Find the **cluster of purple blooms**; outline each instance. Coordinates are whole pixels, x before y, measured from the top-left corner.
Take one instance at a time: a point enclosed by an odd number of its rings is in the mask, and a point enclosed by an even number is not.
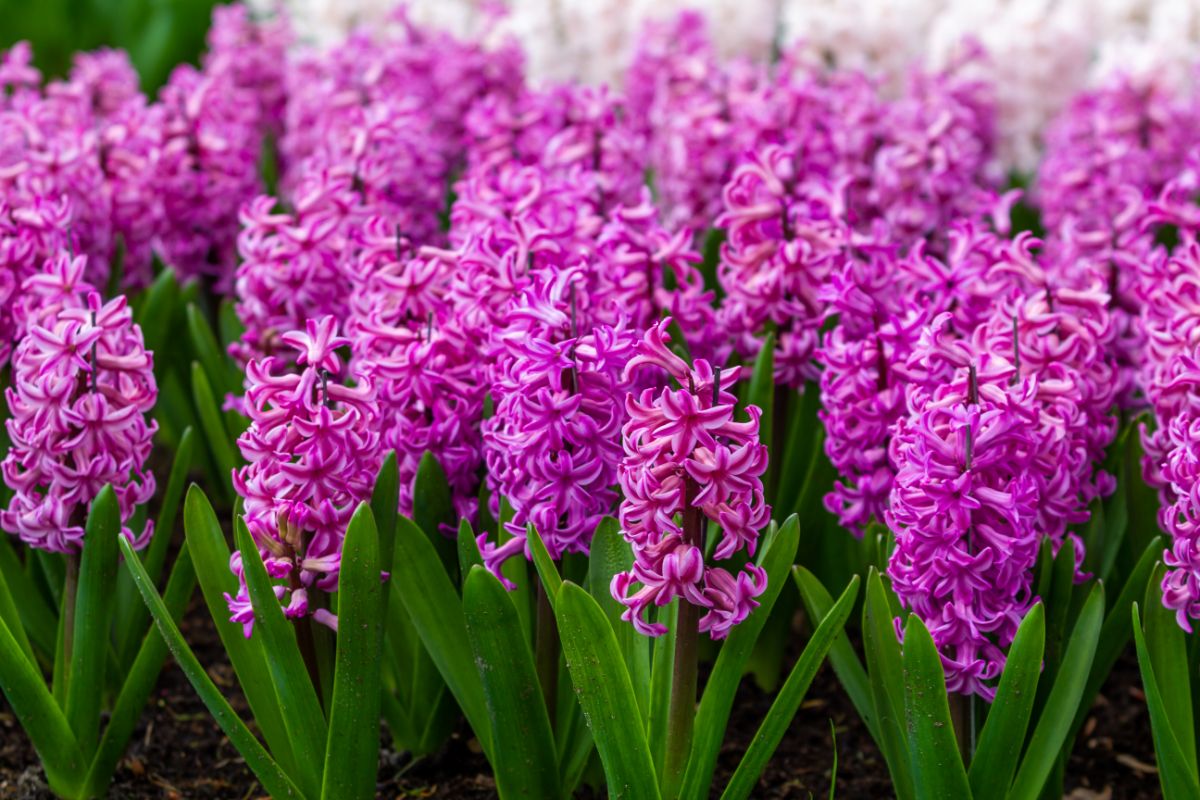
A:
[[[531,556],[525,532],[533,524],[553,559],[588,551],[597,523],[615,511],[635,561],[610,587],[640,633],[664,633],[652,610],[678,598],[703,610],[701,629],[721,639],[756,606],[767,577],[751,558],[771,512],[762,481],[768,458],[756,407],[739,407],[734,391],[770,333],[779,393],[819,392],[826,454],[839,475],[824,505],[855,536],[882,522],[896,538],[888,572],[901,603],[929,626],[953,691],[990,698],[1016,628],[1035,599],[1030,576],[1042,542],[1071,547],[1082,580],[1083,546],[1075,532],[1116,483],[1100,466],[1122,413],[1155,412],[1143,434],[1146,478],[1162,495],[1161,525],[1173,535],[1163,596],[1184,627],[1200,617],[1200,259],[1200,150],[1193,147],[1200,101],[1123,79],[1080,96],[1048,131],[1045,160],[1026,200],[1041,208],[1045,235],[1011,234],[1010,213],[1022,194],[1005,190],[995,156],[995,106],[990,86],[971,77],[987,54],[967,48],[964,60],[936,73],[914,71],[896,93],[864,75],[811,63],[788,51],[774,65],[720,60],[697,13],[647,27],[621,89],[527,82],[519,48],[490,35],[469,41],[421,28],[399,12],[384,31],[362,31],[323,51],[294,42],[286,21],[220,8],[200,67],[180,66],[154,100],[143,95],[127,58],[108,50],[79,56],[67,80],[43,83],[24,44],[0,58],[0,356],[12,363],[10,451],[2,473],[15,494],[0,522],[35,547],[78,551],[85,507],[105,483],[115,486],[126,526],[155,489],[145,464],[156,427],[146,419],[157,395],[149,356],[122,296],[105,303],[95,291],[119,262],[122,292],[146,286],[155,260],[232,296],[245,333],[229,349],[245,372],[244,396],[229,398],[249,419],[233,484],[245,500],[245,521],[288,616],[337,625],[319,595],[336,590],[345,525],[389,449],[398,453],[400,512],[413,514],[413,481],[428,455],[445,471],[456,513],[477,526],[484,563],[498,574],[507,558]],[[264,143],[276,154],[280,186],[267,195],[258,174]],[[228,600],[232,618],[251,632],[253,613],[244,584]],[[125,534],[141,545],[150,529]]]

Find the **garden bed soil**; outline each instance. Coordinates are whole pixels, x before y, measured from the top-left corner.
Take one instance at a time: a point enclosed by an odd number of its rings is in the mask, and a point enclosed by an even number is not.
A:
[[[180,670],[171,662],[164,670],[150,704],[117,771],[109,797],[124,800],[248,800],[265,796],[248,769],[208,714]],[[756,800],[828,797],[835,735],[838,757],[835,796],[846,799],[891,797],[886,765],[827,665],[818,674],[801,709],[754,793]],[[1117,665],[1090,714],[1069,763],[1066,797],[1070,800],[1140,800],[1160,797],[1148,720],[1135,660],[1128,653]],[[379,798],[479,800],[496,797],[494,782],[476,744],[462,728],[439,755],[413,761],[385,746],[379,776]],[[35,754],[10,711],[0,705],[0,798],[7,800],[50,800]],[[746,680],[739,691],[730,722],[730,734],[721,750],[714,787],[723,787],[774,699]],[[246,708],[207,612],[197,596],[181,627],[213,679],[245,718]],[[597,794],[585,789],[579,796],[591,800]]]

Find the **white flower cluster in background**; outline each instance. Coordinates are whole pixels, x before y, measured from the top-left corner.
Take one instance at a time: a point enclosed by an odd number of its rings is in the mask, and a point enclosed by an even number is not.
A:
[[[978,41],[990,56],[987,70],[996,87],[1000,119],[1001,156],[1008,165],[1028,172],[1037,163],[1042,128],[1073,94],[1116,73],[1177,84],[1193,80],[1200,53],[1200,0],[785,0],[782,15],[785,41],[794,42],[835,64],[860,68],[894,79],[916,63],[940,68],[961,54],[966,39]]]
[[[913,66],[942,67],[960,57],[973,40],[989,55],[981,68],[995,84],[1000,115],[1000,154],[1006,165],[1028,173],[1037,163],[1043,126],[1079,90],[1117,72],[1175,84],[1194,81],[1200,54],[1200,0],[408,0],[409,16],[416,22],[443,28],[458,35],[515,36],[524,48],[530,78],[619,83],[645,20],[665,17],[689,7],[704,12],[721,55],[767,59],[776,43],[793,46],[824,63],[865,70],[896,86]],[[319,45],[339,40],[352,27],[379,24],[393,12],[395,0],[283,0],[303,40]],[[280,0],[256,0],[261,7],[273,6]]]

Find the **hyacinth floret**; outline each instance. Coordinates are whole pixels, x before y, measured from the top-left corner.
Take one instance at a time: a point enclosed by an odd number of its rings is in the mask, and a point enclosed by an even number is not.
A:
[[[766,587],[767,574],[751,561],[735,576],[725,568],[706,565],[701,530],[703,519],[719,524],[722,538],[713,548],[713,558],[724,561],[743,549],[753,557],[761,529],[767,524],[771,510],[764,499],[761,477],[767,466],[767,450],[758,439],[760,409],[748,405],[744,423],[735,419],[736,398],[730,391],[740,378],[740,370],[715,371],[707,361],[699,359],[691,366],[669,349],[668,318],[649,328],[624,372],[627,380],[640,368],[662,370],[681,388],[648,389],[626,398],[627,421],[622,430],[625,455],[617,471],[624,498],[618,512],[623,535],[635,551],[633,569],[615,575],[610,588],[613,596],[627,608],[621,617],[647,636],[659,636],[667,626],[647,619],[647,612],[678,597],[704,610],[699,629],[715,639],[724,638],[732,627],[745,619]]]

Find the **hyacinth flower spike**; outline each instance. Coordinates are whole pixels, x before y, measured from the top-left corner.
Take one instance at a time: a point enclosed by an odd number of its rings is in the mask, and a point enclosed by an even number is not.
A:
[[[761,477],[767,466],[767,450],[758,440],[759,408],[747,407],[748,421],[735,421],[736,398],[730,391],[740,378],[738,370],[715,370],[703,358],[690,365],[669,349],[668,317],[649,329],[624,371],[627,380],[639,369],[653,368],[666,373],[680,388],[644,389],[640,395],[626,397],[628,418],[622,433],[625,454],[617,473],[624,495],[619,514],[622,532],[634,551],[633,568],[613,576],[611,594],[627,608],[622,617],[646,636],[665,634],[666,625],[646,619],[651,610],[679,599],[675,636],[675,666],[669,711],[664,783],[669,797],[678,786],[687,762],[695,713],[698,634],[705,631],[714,639],[722,639],[758,605],[756,600],[766,589],[766,573],[751,561],[735,576],[724,568],[706,565],[704,533],[708,521],[721,525],[722,537],[713,554],[723,561],[743,549],[753,557],[760,531],[769,520],[770,510],[764,500]]]

